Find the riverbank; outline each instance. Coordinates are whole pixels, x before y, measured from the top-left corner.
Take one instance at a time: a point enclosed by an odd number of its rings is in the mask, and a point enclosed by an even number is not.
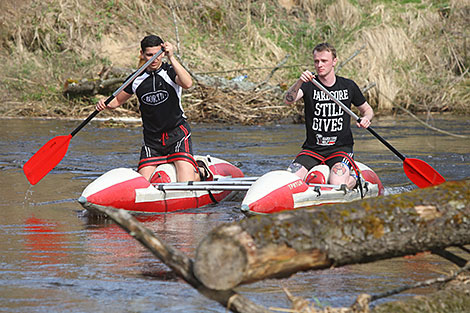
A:
[[[368,101],[379,114],[393,114],[401,107],[412,112],[449,112],[460,114],[470,114],[469,42],[470,4],[463,0],[440,1],[381,0],[372,2],[366,1],[274,0],[261,2],[211,1],[182,1],[163,4],[89,1],[80,3],[71,0],[53,1],[24,0],[15,2],[7,0],[0,3],[0,69],[2,73],[0,80],[5,92],[0,96],[0,116],[15,116],[83,117],[92,112],[98,97],[110,96],[111,92],[100,95],[95,93],[77,97],[68,97],[64,93],[67,84],[84,80],[100,80],[113,68],[134,68],[138,62],[139,41],[147,33],[156,33],[177,45],[179,57],[195,77],[203,75],[228,81],[240,75],[247,75],[246,81],[258,87],[252,90],[221,89],[219,85],[200,83],[184,94],[183,105],[189,116],[196,121],[253,124],[283,120],[301,123],[302,105],[287,107],[282,102],[282,92],[295,81],[306,68],[312,68],[311,50],[317,42],[328,41],[337,46],[339,61],[337,71],[340,75],[352,78],[363,88],[373,86],[365,92]],[[116,114],[133,117],[137,114],[136,102],[131,102]]]

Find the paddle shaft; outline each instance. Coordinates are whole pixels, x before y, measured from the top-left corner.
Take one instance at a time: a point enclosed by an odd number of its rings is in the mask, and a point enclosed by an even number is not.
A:
[[[321,84],[314,78],[311,79],[312,83],[317,87],[327,94],[331,99],[345,111],[358,122],[362,119],[358,116],[350,109],[333,95]],[[389,143],[377,133],[375,131],[370,125],[367,129],[367,130],[378,139],[388,148],[403,161],[405,161],[406,157],[401,153],[397,150]]]
[[[124,89],[151,64],[158,57],[164,52],[163,47],[162,48],[162,49],[154,55],[143,65],[130,77],[109,97],[105,100],[105,104],[107,105]],[[72,137],[77,133],[97,115],[100,111],[96,110],[86,118],[77,128],[73,130],[70,134]]]

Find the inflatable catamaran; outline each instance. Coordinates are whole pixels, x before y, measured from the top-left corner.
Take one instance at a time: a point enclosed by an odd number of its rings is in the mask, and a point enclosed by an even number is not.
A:
[[[241,209],[246,215],[273,213],[281,211],[297,209],[306,207],[332,203],[347,202],[380,195],[384,194],[384,188],[379,178],[374,171],[364,164],[356,161],[356,164],[361,174],[360,182],[353,189],[349,189],[344,185],[335,185],[327,184],[329,172],[328,166],[324,165],[318,165],[311,169],[309,173],[313,178],[306,182],[291,172],[283,170],[269,172],[255,181],[249,189],[241,205]]]
[[[207,181],[180,183],[176,182],[176,169],[172,163],[163,164],[158,166],[150,182],[137,172],[129,168],[119,168],[111,170],[99,177],[86,187],[78,201],[85,208],[92,213],[98,206],[110,207],[127,210],[136,213],[165,213],[201,207],[212,203],[216,203],[225,199],[239,191],[244,191],[248,190],[247,182],[251,184],[239,168],[224,160],[209,156],[194,156],[199,165],[205,167],[208,173]]]

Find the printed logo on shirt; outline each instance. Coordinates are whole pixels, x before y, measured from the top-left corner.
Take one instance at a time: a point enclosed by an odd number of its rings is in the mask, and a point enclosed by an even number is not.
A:
[[[316,134],[317,144],[317,145],[324,146],[329,146],[334,145],[337,139],[337,136],[325,137],[324,137],[320,134]]]
[[[155,106],[160,104],[166,101],[169,97],[169,93],[165,90],[157,90],[159,91],[155,91],[144,94],[141,98],[142,103]]]

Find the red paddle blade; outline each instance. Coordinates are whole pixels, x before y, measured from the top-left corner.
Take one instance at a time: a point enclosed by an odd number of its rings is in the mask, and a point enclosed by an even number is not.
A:
[[[405,158],[403,165],[405,173],[410,180],[420,188],[423,188],[438,185],[445,182],[445,180],[437,171],[424,161],[418,159],[410,158]]]
[[[42,179],[46,175],[62,160],[66,153],[68,148],[69,143],[72,137],[70,134],[66,136],[58,136],[50,140],[23,165],[23,170],[29,182],[34,185]]]

